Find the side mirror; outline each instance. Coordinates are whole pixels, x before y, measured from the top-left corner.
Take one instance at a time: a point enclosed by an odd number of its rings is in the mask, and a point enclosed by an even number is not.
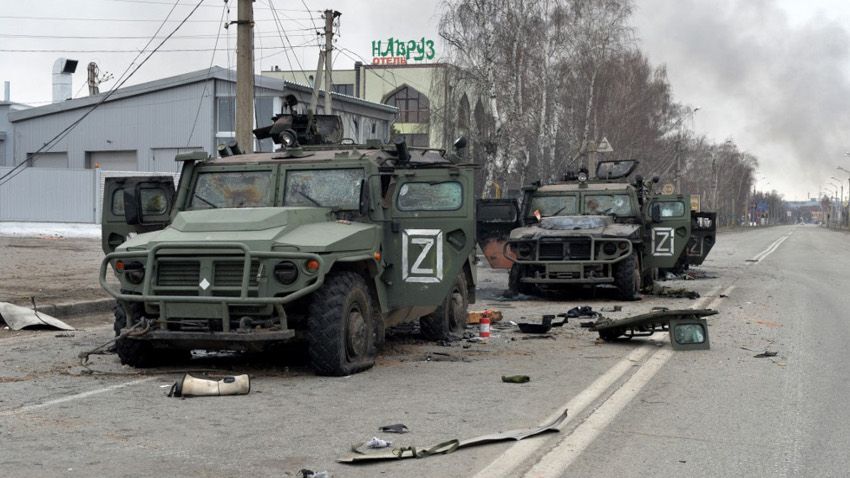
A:
[[[459,151],[465,149],[467,146],[468,142],[465,136],[461,136],[455,140],[453,144],[454,149]]]
[[[368,216],[370,209],[370,196],[368,188],[368,184],[367,180],[363,179],[360,185],[359,210],[359,214],[362,216]]]
[[[653,204],[651,207],[650,214],[652,222],[658,223],[661,222],[661,215],[660,206],[657,204]]]

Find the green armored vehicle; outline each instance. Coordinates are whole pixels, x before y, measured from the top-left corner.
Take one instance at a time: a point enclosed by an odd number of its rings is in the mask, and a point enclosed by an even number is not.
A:
[[[238,146],[220,147],[218,160],[200,152],[177,155],[183,171],[175,194],[172,177],[108,178],[105,187],[103,217],[103,247],[106,254],[100,269],[100,283],[120,304],[116,311],[117,352],[123,364],[148,367],[193,349],[263,351],[294,340],[307,341],[310,364],[319,375],[347,375],[372,367],[386,327],[418,320],[424,337],[437,340],[464,331],[468,304],[475,301],[474,248],[474,195],[472,165],[461,164],[454,153],[406,147],[402,140],[391,146],[325,144],[342,129],[336,116],[278,115],[273,126],[255,132],[259,138],[271,137],[283,146],[275,153],[239,154]],[[121,287],[107,281],[108,268],[112,268]]]
[[[478,207],[478,237],[485,255],[493,267],[510,268],[509,289],[512,293],[533,294],[546,289],[555,289],[578,285],[614,285],[623,299],[635,298],[643,286],[651,284],[658,269],[673,269],[687,254],[686,245],[691,239],[692,216],[688,197],[681,195],[655,195],[651,187],[659,180],[646,181],[638,175],[632,184],[625,180],[637,166],[637,161],[600,161],[595,179],[590,179],[584,170],[560,182],[544,185],[539,182],[523,188],[522,208],[518,207],[515,201],[501,199],[480,201]],[[699,254],[706,255],[713,244],[713,222],[708,230],[701,231]],[[694,258],[690,263],[699,263],[702,259]],[[704,219],[699,224],[708,225]]]

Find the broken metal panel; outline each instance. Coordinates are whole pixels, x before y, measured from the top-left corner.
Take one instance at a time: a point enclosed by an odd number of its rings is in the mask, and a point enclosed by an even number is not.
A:
[[[686,260],[688,265],[701,265],[716,242],[716,213],[702,212],[691,211],[691,236],[688,243],[686,251]]]
[[[11,330],[19,330],[32,327],[45,327],[54,328],[62,330],[75,330],[75,329],[58,319],[43,313],[23,307],[4,302],[0,302],[0,318],[8,325]]]
[[[678,310],[657,310],[649,313],[617,319],[603,318],[596,322],[593,327],[603,340],[614,340],[620,337],[628,338],[642,336],[649,336],[656,332],[669,331],[671,321],[678,320],[682,323],[688,324],[705,322],[704,317],[716,315],[718,311],[711,309],[682,309]],[[703,326],[704,338],[704,344],[709,345],[707,326]],[[684,347],[690,349],[698,347]]]

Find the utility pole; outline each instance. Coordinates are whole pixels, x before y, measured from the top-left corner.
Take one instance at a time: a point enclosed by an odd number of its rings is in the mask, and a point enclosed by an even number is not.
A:
[[[314,79],[313,92],[311,98],[310,111],[315,114],[317,110],[318,98],[318,93],[321,88],[323,71],[324,69],[325,86],[324,114],[331,114],[331,106],[332,76],[333,28],[334,19],[342,15],[340,12],[333,10],[325,10],[323,16],[325,20],[325,47],[320,52],[316,72]]]
[[[236,123],[236,139],[243,152],[250,153],[254,151],[254,143],[252,133],[254,121],[254,106],[253,102],[254,92],[253,39],[253,0],[238,0],[237,31],[237,52]]]

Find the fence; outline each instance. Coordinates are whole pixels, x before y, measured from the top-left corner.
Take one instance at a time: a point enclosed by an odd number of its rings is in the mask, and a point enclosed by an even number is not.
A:
[[[0,186],[0,221],[51,222],[100,223],[104,182],[106,177],[145,176],[169,174],[137,171],[105,171],[98,169],[34,168],[30,167],[21,171],[7,182]],[[12,168],[0,168],[0,178],[6,173]],[[179,178],[179,173],[174,173],[175,184]]]

